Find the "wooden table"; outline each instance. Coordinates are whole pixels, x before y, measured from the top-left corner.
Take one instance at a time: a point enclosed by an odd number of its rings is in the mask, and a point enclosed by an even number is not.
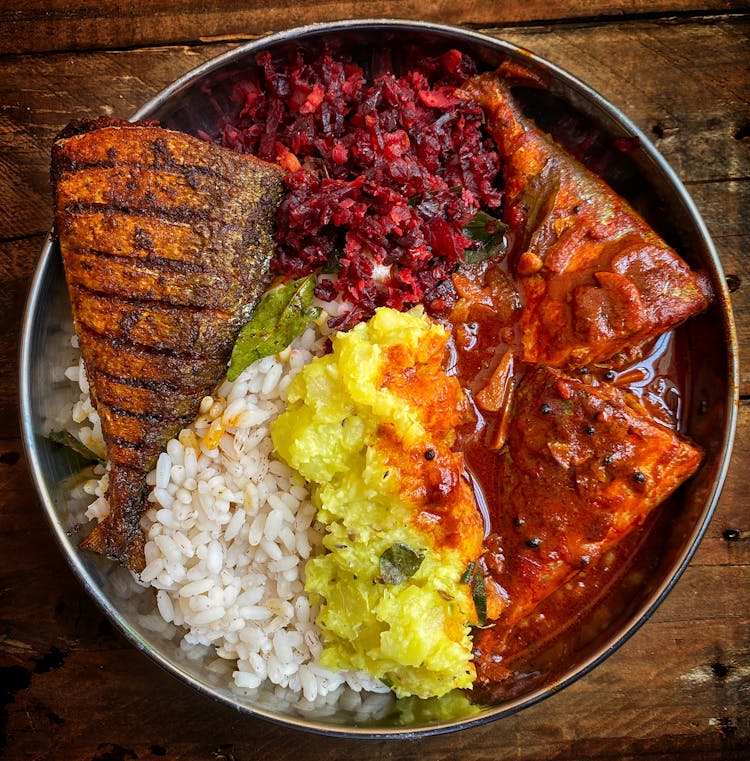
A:
[[[735,538],[750,529],[748,490],[750,445],[750,363],[743,366],[738,431],[728,480],[712,524],[684,576],[651,621],[601,667],[560,694],[511,718],[466,732],[414,741],[359,742],[304,734],[240,715],[205,699],[167,675],[114,632],[76,582],[51,537],[27,473],[17,423],[17,335],[29,282],[51,220],[48,162],[52,136],[72,117],[106,114],[125,117],[177,76],[244,40],[299,23],[352,17],[408,17],[462,24],[520,44],[569,69],[617,105],[646,132],[687,185],[714,237],[732,292],[742,355],[750,360],[750,283],[742,268],[749,262],[750,110],[748,99],[747,3],[715,0],[698,5],[687,0],[591,0],[587,2],[532,0],[400,3],[383,1],[335,2],[140,0],[5,0],[0,11],[0,301],[0,486],[0,753],[10,759],[237,759],[494,759],[750,759],[750,540]]]

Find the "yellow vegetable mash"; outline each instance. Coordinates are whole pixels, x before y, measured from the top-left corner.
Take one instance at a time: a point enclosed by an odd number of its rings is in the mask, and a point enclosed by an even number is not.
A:
[[[391,685],[397,695],[438,696],[458,687],[470,687],[476,672],[471,661],[470,624],[478,619],[465,571],[480,554],[484,526],[470,487],[463,476],[463,456],[452,451],[456,426],[469,414],[465,397],[456,379],[446,375],[443,365],[448,333],[417,308],[405,314],[382,307],[370,321],[334,338],[332,352],[305,367],[290,384],[288,410],[276,420],[271,432],[277,452],[310,483],[320,520],[327,525],[326,553],[306,563],[306,589],[321,605],[318,620],[326,643],[320,661],[330,668],[363,670]]]

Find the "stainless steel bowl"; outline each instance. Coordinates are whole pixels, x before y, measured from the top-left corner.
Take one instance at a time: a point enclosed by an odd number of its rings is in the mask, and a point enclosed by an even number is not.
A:
[[[221,109],[233,81],[262,49],[277,54],[297,45],[318,46],[328,41],[360,50],[414,42],[462,49],[489,69],[508,57],[537,73],[549,87],[547,93],[531,107],[553,128],[558,115],[564,112],[609,138],[636,138],[625,163],[611,165],[604,174],[694,266],[706,272],[716,295],[712,308],[683,326],[694,362],[690,366],[685,432],[706,449],[706,460],[697,476],[678,492],[669,509],[670,530],[659,543],[656,562],[645,580],[633,581],[618,608],[604,617],[591,614],[592,625],[580,628],[574,647],[552,648],[542,655],[538,677],[519,684],[515,695],[497,705],[479,708],[471,714],[436,714],[410,705],[409,712],[394,710],[372,722],[343,709],[303,711],[273,693],[245,697],[232,692],[208,670],[205,659],[192,659],[180,649],[175,631],[158,631],[153,618],[154,596],[135,587],[126,571],[78,549],[81,508],[70,496],[78,475],[74,464],[44,438],[45,422],[73,393],[55,379],[56,368],[65,364],[64,339],[71,329],[70,311],[58,248],[51,238],[46,241],[32,284],[22,330],[20,368],[22,430],[31,472],[51,527],[73,571],[102,609],[136,647],[195,689],[238,710],[293,727],[335,735],[366,737],[411,737],[456,730],[503,717],[547,697],[588,672],[621,645],[653,613],[687,565],[708,524],[724,480],[734,433],[738,394],[736,338],[726,285],[720,263],[700,215],[678,178],[633,123],[589,87],[555,65],[513,45],[474,32],[426,23],[373,20],[314,25],[273,35],[242,46],[199,67],[172,84],[138,111],[133,118],[156,118],[165,125],[188,132],[212,131],[217,109]]]

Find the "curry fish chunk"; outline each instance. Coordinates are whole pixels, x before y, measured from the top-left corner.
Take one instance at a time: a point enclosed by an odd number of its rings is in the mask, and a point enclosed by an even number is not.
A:
[[[497,472],[499,499],[491,522],[496,531],[487,538],[484,560],[504,606],[493,628],[475,632],[476,663],[480,682],[496,681],[505,676],[502,655],[504,642],[512,628],[550,594],[603,554],[644,521],[648,514],[699,468],[702,452],[669,428],[653,421],[644,409],[613,386],[593,387],[551,368],[538,367],[527,374],[519,386],[508,435],[507,452],[501,458]]]
[[[497,73],[485,73],[469,81],[461,89],[484,107],[488,130],[497,143],[502,158],[506,197],[504,216],[517,246],[515,268],[525,301],[519,322],[524,360],[559,367],[577,367],[610,359],[622,351],[632,354],[635,347],[703,310],[710,301],[704,284],[673,249],[669,247],[619,195],[526,119],[513,99],[508,83]]]
[[[282,171],[275,166],[155,125],[102,118],[72,122],[55,140],[52,151],[52,176],[55,204],[55,231],[60,244],[76,330],[94,404],[100,417],[110,469],[107,495],[111,512],[81,544],[138,571],[145,565],[140,520],[146,500],[146,476],[168,440],[196,416],[201,398],[212,391],[224,373],[238,331],[249,318],[269,279],[273,218],[282,195]]]

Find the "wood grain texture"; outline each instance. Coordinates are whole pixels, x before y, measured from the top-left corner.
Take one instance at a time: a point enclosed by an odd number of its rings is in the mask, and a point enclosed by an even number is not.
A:
[[[16,53],[157,45],[221,38],[234,39],[313,23],[352,18],[400,18],[477,26],[588,18],[604,19],[643,14],[698,14],[738,10],[746,4],[741,0],[709,0],[697,8],[688,0],[653,0],[647,4],[624,0],[590,0],[584,3],[567,0],[551,3],[544,0],[510,0],[500,3],[489,0],[467,0],[463,2],[432,0],[427,2],[383,0],[304,2],[289,0],[260,1],[210,0],[197,4],[188,0],[149,0],[97,2],[93,0],[31,0],[6,0],[0,12],[0,52]]]
[[[19,349],[18,341],[25,304],[35,265],[46,236],[39,235],[10,241],[0,241],[0,324],[4,328],[0,333],[0,356],[5,360],[0,363],[0,419],[3,423],[0,433],[0,438],[16,438],[19,434],[18,405],[18,367],[16,359]]]
[[[244,38],[306,21],[349,16],[397,15],[471,24],[546,56],[586,81],[624,111],[648,135],[684,181],[711,232],[730,283],[743,361],[742,393],[750,397],[750,282],[745,278],[749,246],[750,107],[747,94],[748,20],[745,3],[618,0],[482,3],[230,3],[165,0],[104,3],[6,0],[0,12],[0,52],[26,51],[26,55],[0,55],[0,315],[5,329],[0,336],[0,713],[0,758],[46,761],[126,761],[130,759],[323,760],[356,757],[386,761],[468,761],[633,759],[740,761],[750,756],[750,540],[731,541],[732,531],[750,531],[750,398],[740,405],[737,438],[726,485],[712,521],[687,570],[656,614],[615,654],[576,684],[522,713],[466,732],[414,741],[363,742],[308,735],[237,714],[202,697],[167,675],[115,632],[68,570],[39,506],[25,463],[17,418],[17,333],[32,273],[50,223],[49,151],[54,134],[72,117],[103,114],[126,117],[177,76],[231,47],[228,37]],[[219,36],[227,39],[196,44],[197,39]],[[75,49],[92,51],[80,54],[45,52]]]
[[[731,282],[741,350],[741,393],[750,393],[750,285],[745,282],[743,257],[749,246],[750,220],[746,212],[750,171],[750,107],[746,84],[748,19],[713,17],[704,19],[611,22],[606,24],[568,24],[554,27],[494,28],[487,31],[550,59],[591,85],[617,106],[649,136],[688,188],[707,224]],[[0,58],[0,101],[5,105],[0,114],[0,241],[43,233],[52,224],[48,173],[50,144],[56,132],[72,117],[110,115],[126,118],[173,79],[232,46],[217,44],[116,52],[106,51],[73,57],[62,54]]]
[[[463,733],[418,741],[361,742],[310,736],[239,715],[196,694],[160,670],[113,631],[67,569],[35,502],[18,440],[0,442],[0,480],[8,497],[0,515],[0,557],[16,557],[11,567],[4,565],[0,578],[0,680],[7,688],[6,758],[52,759],[159,758],[198,759],[232,753],[235,759],[297,759],[303,747],[305,760],[315,761],[365,753],[367,758],[438,761],[461,749],[461,758],[479,760],[639,758],[742,759],[750,744],[750,708],[744,691],[750,675],[750,542],[729,542],[721,536],[726,527],[748,525],[750,514],[737,496],[745,491],[750,450],[750,402],[740,409],[740,434],[726,488],[709,531],[689,568],[654,617],[605,663],[561,693],[521,713]]]

